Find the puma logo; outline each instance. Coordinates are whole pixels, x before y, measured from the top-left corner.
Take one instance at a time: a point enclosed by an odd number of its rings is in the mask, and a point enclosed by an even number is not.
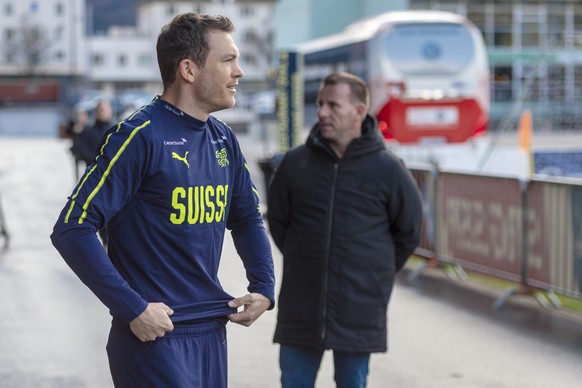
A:
[[[185,163],[189,169],[189,163],[186,158],[189,152],[190,151],[186,151],[186,152],[183,158],[175,152],[172,152],[172,157],[181,161]]]

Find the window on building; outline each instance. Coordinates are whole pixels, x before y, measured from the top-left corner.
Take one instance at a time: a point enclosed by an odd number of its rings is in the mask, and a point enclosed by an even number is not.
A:
[[[36,52],[32,52],[28,57],[30,60],[30,64],[37,65],[39,65],[41,62],[41,53]]]
[[[258,37],[257,33],[253,30],[246,30],[243,34],[243,41],[247,43],[254,43],[258,41]]]
[[[99,53],[93,53],[91,56],[91,64],[94,66],[103,66],[105,61],[104,62],[104,58],[103,54]]]
[[[582,4],[576,4],[573,6],[574,12],[573,11],[574,33],[574,41],[576,47],[581,48],[582,46]]]
[[[467,16],[470,21],[474,23],[477,28],[479,29],[483,36],[484,40],[487,44],[492,44],[492,36],[489,30],[494,26],[489,26],[487,22],[487,10],[485,4],[476,4],[470,6]]]
[[[411,1],[409,5],[409,6],[411,10],[423,10],[430,9],[430,1],[412,0]]]
[[[173,4],[169,4],[166,9],[166,14],[171,17],[175,16],[176,10],[175,11],[175,6]]]
[[[545,11],[546,10],[538,6],[523,6],[521,15],[521,47],[537,47],[547,42],[541,31],[544,24],[547,24]]]
[[[547,26],[548,34],[548,40],[551,47],[564,47],[566,44],[565,40],[566,36],[566,12],[563,4],[556,4],[547,8],[548,14],[548,22]]]
[[[548,84],[548,100],[553,103],[560,103],[566,101],[567,90],[571,86],[566,83],[566,70],[565,66],[561,65],[552,65],[548,67],[546,79]]]
[[[64,60],[65,59],[65,55],[63,51],[61,50],[59,50],[54,53],[54,58],[56,62],[58,62],[62,63]]]
[[[574,67],[574,83],[575,87],[574,92],[574,101],[578,103],[582,103],[582,65],[578,65]]]
[[[495,27],[494,40],[494,46],[509,47],[513,45],[512,30],[512,10],[511,6],[503,5],[498,5],[496,4],[494,20]]]
[[[14,11],[12,3],[6,3],[4,6],[4,15],[9,16],[13,15]]]
[[[522,47],[537,47],[542,44],[542,40],[539,29],[539,24],[535,22],[524,22],[521,27],[522,27],[521,43]]]
[[[14,29],[6,29],[4,32],[4,40],[7,42],[13,42],[15,38],[16,34],[16,33]]]
[[[244,17],[253,17],[254,15],[254,7],[251,5],[242,5],[240,9],[240,15]]]
[[[144,67],[148,66],[152,64],[152,58],[150,54],[148,53],[143,53],[138,55],[138,63],[139,65]]]
[[[244,67],[244,65],[253,66],[257,66],[257,60],[255,56],[250,54],[243,54],[241,57],[241,63],[242,61]]]
[[[537,64],[528,65],[523,65],[523,70],[521,80],[521,97],[530,102],[543,102],[547,100],[546,89],[544,86],[544,80],[542,74],[542,68]]]
[[[467,12],[465,4],[461,4],[463,3],[459,1],[440,1],[442,2],[438,2],[434,8],[443,11],[455,13],[465,16],[467,15]]]
[[[120,54],[117,59],[117,61],[118,65],[122,67],[126,66],[127,62],[127,56],[124,54]]]
[[[493,98],[495,102],[508,102],[512,101],[513,97],[512,86],[512,66],[495,66],[493,73],[493,82],[492,89]]]
[[[63,25],[59,25],[55,27],[54,34],[54,39],[55,41],[59,41],[63,39],[64,31],[64,27]]]
[[[64,9],[65,11],[63,3],[60,2],[55,4],[55,14],[58,16],[63,16],[65,12],[64,13]]]
[[[468,19],[472,21],[476,26],[482,30],[486,29],[485,28],[486,22],[486,10],[484,4],[476,4],[471,6],[467,15]]]

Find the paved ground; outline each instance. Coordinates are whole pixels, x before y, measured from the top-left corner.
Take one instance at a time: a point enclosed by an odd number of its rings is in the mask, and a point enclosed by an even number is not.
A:
[[[12,237],[10,248],[0,254],[0,387],[10,388],[47,387],[56,388],[79,387],[102,388],[111,386],[104,349],[109,323],[108,312],[70,271],[52,247],[48,237],[57,214],[74,184],[72,166],[67,150],[68,142],[53,139],[15,138],[0,137],[0,196]],[[403,387],[516,388],[579,387],[582,380],[582,320],[563,314],[547,314],[528,300],[510,302],[501,312],[493,312],[490,306],[497,294],[488,290],[448,280],[439,272],[430,272],[413,284],[400,277],[390,308],[390,353],[372,356],[369,388]],[[231,386],[237,388],[270,388],[278,386],[277,346],[271,344],[276,312],[267,313],[250,328],[228,325]],[[225,244],[221,274],[224,287],[234,295],[245,294],[244,274],[229,238]],[[251,136],[240,136],[257,180],[263,179],[255,161],[265,148]],[[317,388],[333,387],[331,359],[326,354],[318,380]],[[276,271],[280,274],[281,256],[275,251]]]

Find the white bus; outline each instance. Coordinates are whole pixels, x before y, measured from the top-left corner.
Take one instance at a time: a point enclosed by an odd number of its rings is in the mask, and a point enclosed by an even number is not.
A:
[[[469,20],[459,14],[437,11],[404,11],[387,13],[353,23],[342,32],[299,44],[294,50],[301,59],[301,69],[305,102],[305,124],[316,122],[316,109],[315,102],[321,79],[333,71],[347,71],[362,77],[368,84],[371,96],[371,112],[377,117],[380,129],[386,138],[403,143],[418,143],[427,140],[436,140],[444,142],[462,142],[486,131],[489,115],[489,69],[486,50],[481,33]]]

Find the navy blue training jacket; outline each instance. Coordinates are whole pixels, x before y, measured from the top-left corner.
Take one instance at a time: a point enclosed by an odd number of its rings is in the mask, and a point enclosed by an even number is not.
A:
[[[220,317],[236,311],[226,304],[233,299],[222,287],[217,276],[225,231],[230,228],[238,254],[242,258],[249,282],[248,291],[263,294],[274,302],[274,275],[271,249],[259,209],[258,193],[251,180],[249,169],[235,136],[227,125],[212,116],[205,122],[199,121],[163,100],[157,98],[126,120],[111,128],[105,136],[93,162],[87,169],[58,218],[51,237],[53,243],[67,263],[77,275],[110,310],[111,314],[122,322],[128,323],[144,311],[148,302],[163,302],[175,311],[171,318],[175,322]],[[109,256],[99,242],[95,232],[107,225]]]

